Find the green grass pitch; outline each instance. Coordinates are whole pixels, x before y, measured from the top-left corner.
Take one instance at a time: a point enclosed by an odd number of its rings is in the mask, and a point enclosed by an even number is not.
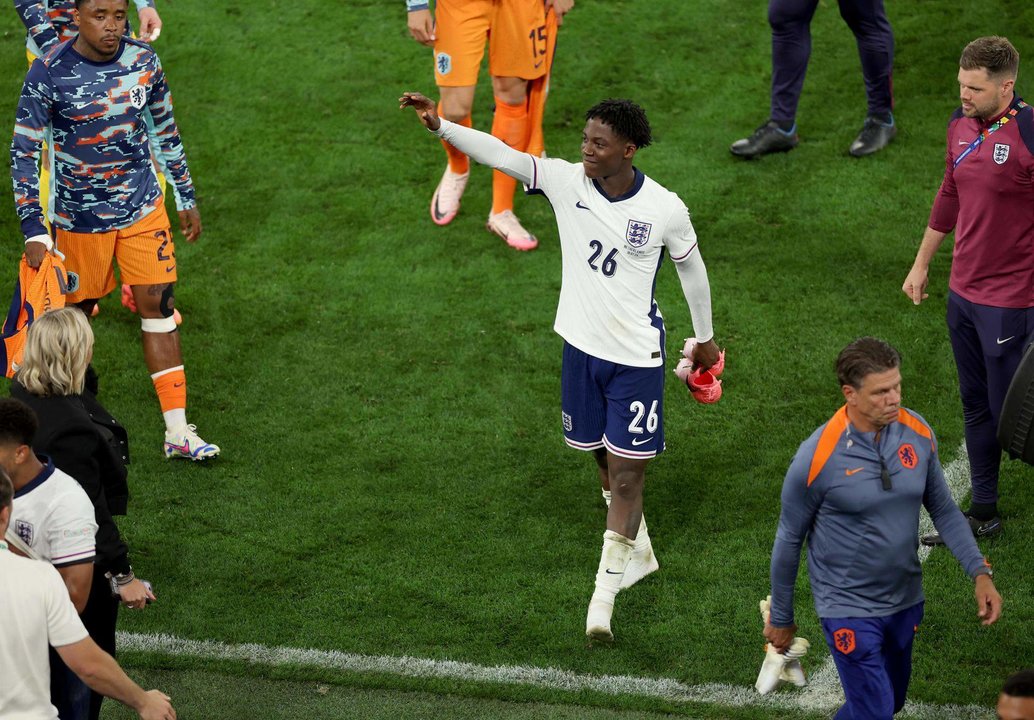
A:
[[[902,350],[905,402],[932,422],[946,465],[963,441],[961,411],[944,320],[949,251],[943,248],[931,271],[931,299],[916,308],[900,293],[943,171],[944,125],[957,103],[956,62],[964,43],[982,34],[1007,34],[1021,51],[1020,94],[1034,68],[1034,11],[1026,1],[888,3],[897,41],[894,83],[900,136],[885,152],[859,162],[846,154],[866,112],[857,50],[833,0],[822,0],[812,27],[814,50],[798,118],[802,145],[792,153],[742,163],[727,147],[766,118],[770,37],[763,0],[579,0],[562,28],[546,123],[548,154],[576,160],[584,110],[603,97],[632,97],[648,111],[656,138],[636,165],[686,200],[711,278],[717,338],[728,352],[724,399],[716,406],[698,406],[673,382],[666,391],[668,451],[648,470],[645,503],[661,571],[618,598],[613,648],[586,648],[582,630],[605,518],[590,458],[564,447],[559,420],[560,340],[551,330],[561,276],[551,207],[540,198],[518,198],[516,212],[541,241],[535,253],[516,253],[483,227],[490,203],[490,172],[476,167],[458,219],[443,229],[430,223],[427,205],[445,161],[439,144],[395,103],[404,89],[434,94],[430,51],[409,39],[402,0],[170,1],[158,4],[166,24],[157,46],[169,78],[204,221],[200,243],[177,247],[191,421],[224,451],[218,462],[195,466],[161,459],[161,420],[138,346],[139,321],[110,296],[94,324],[103,400],[131,431],[131,514],[121,522],[138,573],[154,582],[160,600],[144,613],[122,612],[121,629],[188,638],[608,674],[750,687],[762,658],[756,601],[764,595],[782,477],[797,446],[841,401],[831,365],[840,347],[861,334],[881,335]],[[171,689],[184,718],[366,717],[765,718],[774,712],[619,696],[214,661],[134,651],[121,659],[140,680]],[[1006,606],[1003,620],[991,629],[978,626],[970,584],[946,552],[935,551],[925,566],[927,601],[909,698],[922,703],[991,705],[1006,674],[1031,663],[1034,579],[1031,469],[1007,462],[1002,482],[1005,535],[986,544]],[[0,115],[11,127],[24,69],[23,30],[9,7],[0,26]],[[691,327],[673,267],[665,266],[657,290],[674,356]],[[13,202],[0,203],[2,293],[11,291],[21,248]],[[800,633],[813,641],[812,670],[827,658],[803,574],[797,604]],[[475,126],[488,128],[493,100],[484,75],[474,110]],[[131,716],[112,703],[107,718]]]

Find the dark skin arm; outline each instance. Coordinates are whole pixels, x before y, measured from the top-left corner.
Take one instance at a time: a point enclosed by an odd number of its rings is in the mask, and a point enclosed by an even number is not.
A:
[[[440,127],[440,120],[437,113],[436,103],[420,93],[414,92],[405,92],[399,99],[400,109],[404,109],[410,107],[414,109],[418,117],[425,127],[433,131],[437,131]]]
[[[193,243],[197,241],[202,231],[202,226],[199,212],[196,206],[192,208],[178,212],[181,232],[188,243]]]
[[[705,343],[697,343],[693,351],[693,364],[694,369],[709,369],[718,361],[720,350],[712,338]]]

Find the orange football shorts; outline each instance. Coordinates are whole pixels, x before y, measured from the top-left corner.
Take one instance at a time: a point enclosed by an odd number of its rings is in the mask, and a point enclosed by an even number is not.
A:
[[[546,71],[546,55],[547,39],[543,0],[438,0],[436,7],[435,79],[438,86],[459,87],[476,85],[486,41],[489,45],[489,70],[493,77],[515,77],[531,80],[543,76]]]
[[[80,283],[77,291],[65,297],[68,304],[104,297],[116,287],[113,264],[113,258],[118,264],[122,282],[132,285],[162,284],[177,281],[175,250],[170,230],[170,224],[164,205],[158,205],[151,213],[127,228],[101,233],[77,233],[57,229],[56,248],[65,254],[65,268],[78,274]]]

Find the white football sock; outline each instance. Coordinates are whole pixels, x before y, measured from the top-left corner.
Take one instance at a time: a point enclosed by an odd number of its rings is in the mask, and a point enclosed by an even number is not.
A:
[[[615,532],[609,530],[604,533],[604,541],[593,594],[589,604],[586,622],[586,634],[592,639],[609,641],[613,639],[610,623],[615,598],[620,589],[623,577],[634,547],[634,541]]]
[[[166,432],[179,431],[186,428],[187,424],[185,408],[178,408],[163,412],[163,416],[166,426]]]
[[[622,578],[634,548],[634,541],[615,532],[608,530],[604,533],[604,540],[597,574],[593,599],[607,603],[612,605],[615,597],[619,590]]]

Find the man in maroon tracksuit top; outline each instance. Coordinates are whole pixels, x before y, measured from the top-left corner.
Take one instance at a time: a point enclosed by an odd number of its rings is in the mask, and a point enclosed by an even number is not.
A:
[[[1013,93],[1020,57],[1011,43],[1003,37],[982,37],[967,45],[960,59],[959,82],[962,105],[948,122],[946,170],[918,254],[902,288],[917,306],[927,296],[928,266],[947,234],[955,229],[955,244],[949,284],[947,321],[959,378],[964,415],[966,444],[971,468],[972,504],[967,516],[976,537],[993,537],[1001,531],[997,489],[1001,450],[996,435],[1000,411],[1011,380],[1034,333],[1034,110]],[[940,536],[936,532],[923,538],[924,544],[941,544]]]

